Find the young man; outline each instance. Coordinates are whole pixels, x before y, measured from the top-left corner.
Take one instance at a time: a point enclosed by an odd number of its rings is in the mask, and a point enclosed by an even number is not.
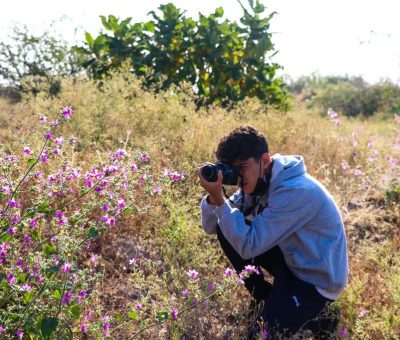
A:
[[[202,226],[207,233],[216,233],[222,249],[239,274],[248,264],[265,268],[274,278],[272,286],[261,274],[254,273],[245,280],[245,285],[256,301],[265,303],[259,321],[265,324],[271,337],[294,334],[300,330],[308,330],[318,337],[334,332],[337,325],[337,318],[326,317],[327,307],[332,301],[336,300],[346,285],[348,277],[348,264],[346,240],[343,222],[337,206],[332,197],[323,185],[307,173],[303,158],[299,156],[283,156],[277,153],[271,157],[265,137],[253,127],[245,126],[236,129],[220,140],[216,153],[217,159],[237,168],[240,174],[238,182],[239,190],[228,200],[224,198],[222,190],[222,171],[218,172],[218,178],[215,182],[207,181],[199,171],[200,183],[209,194],[201,201],[202,217]]]

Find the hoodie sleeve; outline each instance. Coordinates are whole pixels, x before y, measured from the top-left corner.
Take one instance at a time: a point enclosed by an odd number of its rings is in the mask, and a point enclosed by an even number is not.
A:
[[[311,198],[311,193],[303,188],[289,188],[283,187],[274,192],[274,198],[270,200],[269,205],[264,211],[253,220],[251,226],[246,224],[243,215],[238,209],[231,206],[229,202],[226,202],[222,205],[214,209],[214,213],[221,228],[222,233],[242,258],[249,259],[259,255],[278,244],[284,239],[308,222],[314,217],[322,203]]]
[[[214,212],[217,207],[218,209],[218,206],[207,203],[206,196],[202,199],[201,204],[201,216],[202,226],[205,232],[211,234],[217,234],[218,219]],[[242,196],[240,190],[237,190],[230,198],[230,200],[236,204],[239,204],[240,201],[239,201]]]
[[[207,203],[206,196],[202,199],[201,204],[201,218],[202,226],[205,232],[211,234],[216,234],[217,232],[218,219],[214,213],[215,208],[218,206]]]

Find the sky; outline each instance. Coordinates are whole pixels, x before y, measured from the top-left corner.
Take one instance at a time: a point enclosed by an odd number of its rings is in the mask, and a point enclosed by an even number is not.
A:
[[[367,81],[372,83],[387,79],[400,83],[400,26],[398,22],[398,14],[400,10],[400,0],[260,0],[267,8],[267,13],[278,12],[271,21],[272,40],[278,52],[272,61],[284,66],[282,73],[293,78],[311,74],[361,76]],[[213,13],[216,7],[223,6],[225,14],[224,18],[231,20],[238,20],[243,12],[236,0],[203,0],[199,1],[183,0],[160,1],[156,0],[71,0],[65,1],[43,0],[8,0],[6,8],[0,11],[0,40],[6,40],[12,26],[16,23],[26,24],[31,32],[39,33],[45,31],[53,21],[55,30],[69,42],[82,41],[85,30],[95,36],[101,29],[101,22],[99,16],[112,14],[122,19],[131,17],[133,22],[148,20],[147,13],[168,2],[172,2],[179,8],[186,10],[186,15],[197,18],[199,12],[206,14]],[[242,0],[243,5],[247,5],[247,0]]]

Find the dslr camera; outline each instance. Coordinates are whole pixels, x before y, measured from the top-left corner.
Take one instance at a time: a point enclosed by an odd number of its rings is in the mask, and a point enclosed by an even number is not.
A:
[[[209,164],[202,167],[201,172],[202,176],[209,182],[216,182],[218,177],[218,171],[221,170],[223,177],[222,184],[229,185],[237,185],[240,174],[237,168],[223,161],[219,161],[215,164]]]

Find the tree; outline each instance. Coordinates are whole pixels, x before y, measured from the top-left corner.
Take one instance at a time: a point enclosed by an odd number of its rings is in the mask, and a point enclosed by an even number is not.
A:
[[[10,37],[11,43],[0,42],[0,78],[6,81],[8,85],[15,87],[24,92],[28,91],[35,93],[44,89],[51,94],[56,94],[59,90],[59,81],[57,78],[74,74],[82,70],[80,58],[82,58],[72,51],[66,42],[53,36],[50,31],[46,31],[40,35],[32,35],[25,25],[17,25],[13,27]]]
[[[153,20],[146,22],[131,24],[131,17],[121,21],[114,16],[101,17],[103,27],[107,30],[94,38],[87,32],[84,46],[75,47],[75,51],[85,56],[86,60],[83,65],[94,79],[101,79],[107,76],[111,70],[122,66],[127,60],[131,62],[133,73],[143,77],[144,86],[164,90],[183,81],[193,84],[199,96],[198,105],[214,103],[226,106],[249,97],[257,97],[269,105],[287,109],[287,96],[285,86],[282,80],[276,76],[276,71],[280,68],[279,64],[268,62],[275,52],[269,31],[271,19],[275,13],[262,17],[265,7],[257,1],[248,0],[250,8],[246,9],[238,0],[243,9],[243,15],[239,24],[223,18],[223,7],[217,8],[213,14],[206,16],[199,14],[199,21],[186,17],[184,12],[177,8],[171,3],[159,7],[160,15],[153,11],[149,12]]]

